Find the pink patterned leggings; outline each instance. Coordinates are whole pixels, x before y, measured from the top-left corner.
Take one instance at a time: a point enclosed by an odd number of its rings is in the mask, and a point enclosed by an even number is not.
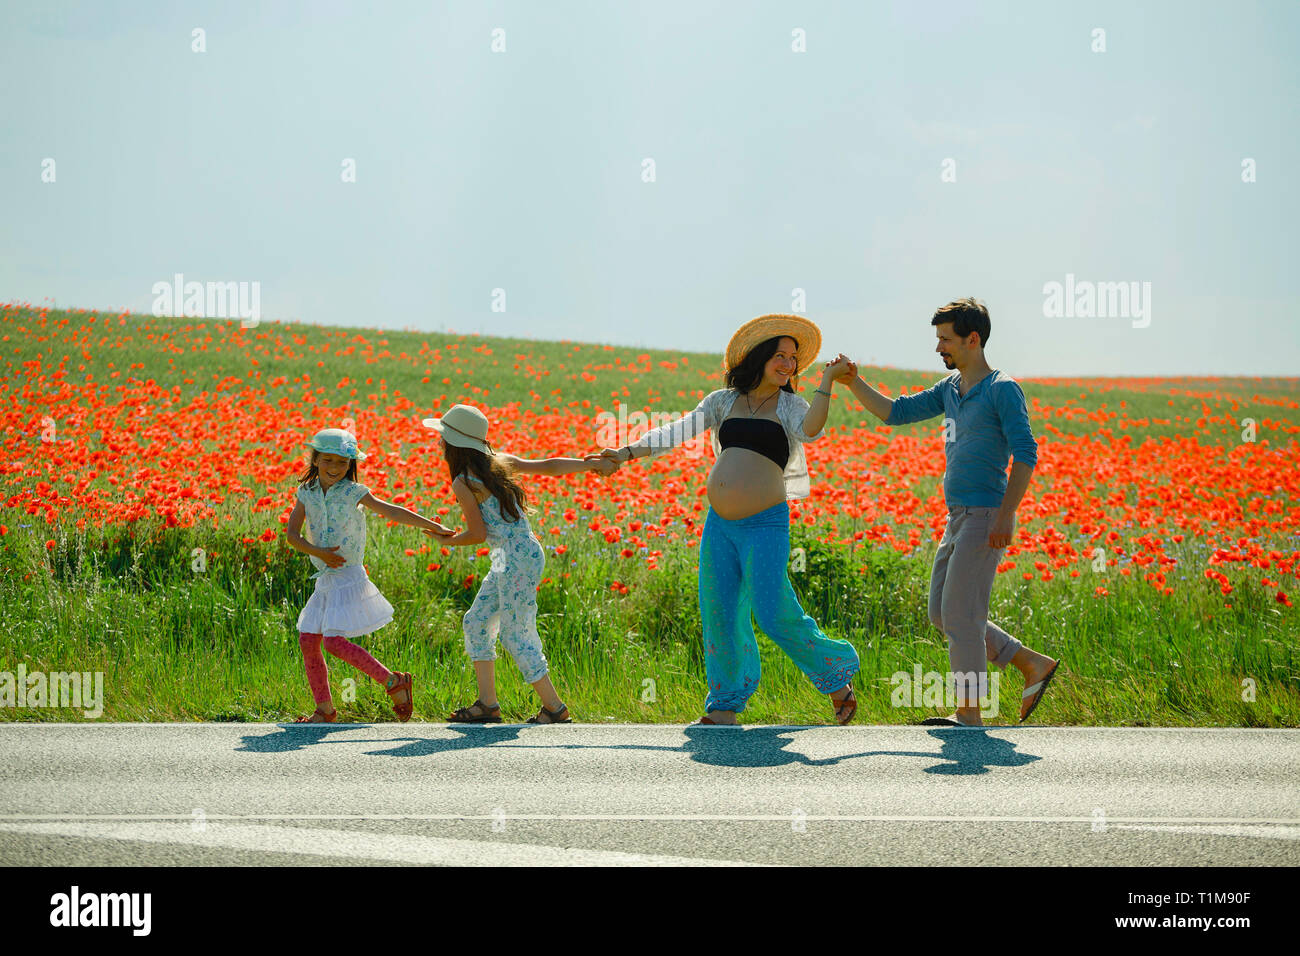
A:
[[[363,648],[338,635],[323,636],[318,633],[300,633],[300,646],[303,654],[308,681],[317,706],[327,706],[331,701],[328,679],[328,669],[321,651],[323,641],[324,649],[386,686],[392,673]]]

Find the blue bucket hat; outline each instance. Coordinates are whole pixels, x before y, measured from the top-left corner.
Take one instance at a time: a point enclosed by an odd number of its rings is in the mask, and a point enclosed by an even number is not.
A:
[[[328,428],[320,431],[314,436],[311,442],[304,443],[305,447],[310,447],[320,452],[333,454],[348,458],[359,460],[364,460],[367,456],[358,449],[356,438],[351,433],[339,428]]]

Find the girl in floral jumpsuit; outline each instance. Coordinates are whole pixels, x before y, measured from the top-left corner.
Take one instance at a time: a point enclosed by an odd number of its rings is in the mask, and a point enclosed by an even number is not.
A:
[[[531,531],[525,512],[525,493],[512,477],[516,473],[557,475],[589,470],[610,474],[615,466],[595,454],[582,459],[558,458],[531,460],[493,451],[486,440],[488,421],[480,410],[458,403],[440,418],[425,419],[423,424],[440,432],[439,447],[447,462],[454,492],[469,527],[452,535],[427,532],[449,546],[489,543],[491,567],[463,621],[465,647],[474,665],[479,697],[471,706],[459,708],[447,719],[452,722],[498,723],[502,720],[495,687],[495,644],[498,637],[514,659],[525,681],[532,685],[542,699],[542,707],[529,723],[570,723],[572,718],[550,682],[548,665],[537,629],[537,594],[545,562],[544,548]]]

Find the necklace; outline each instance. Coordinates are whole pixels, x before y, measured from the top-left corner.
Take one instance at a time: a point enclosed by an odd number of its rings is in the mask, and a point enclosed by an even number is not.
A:
[[[758,410],[753,408],[750,402],[748,393],[745,393],[747,404],[750,410],[750,417],[753,418]],[[760,410],[763,405],[775,395],[779,394],[779,390],[772,395],[770,395],[762,401],[758,407]]]

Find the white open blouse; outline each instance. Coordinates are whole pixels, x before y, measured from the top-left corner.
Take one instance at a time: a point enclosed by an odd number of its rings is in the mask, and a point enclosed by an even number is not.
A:
[[[735,389],[723,388],[706,395],[692,413],[653,429],[628,446],[634,450],[648,448],[652,457],[667,452],[709,429],[715,460],[722,450],[717,434],[719,425],[729,415],[733,403],[742,393]],[[781,389],[778,393],[777,417],[785,429],[789,451],[789,458],[783,474],[787,499],[805,498],[810,494],[810,481],[803,444],[817,440],[824,434],[825,428],[810,436],[803,431],[803,421],[811,405],[798,394]]]

